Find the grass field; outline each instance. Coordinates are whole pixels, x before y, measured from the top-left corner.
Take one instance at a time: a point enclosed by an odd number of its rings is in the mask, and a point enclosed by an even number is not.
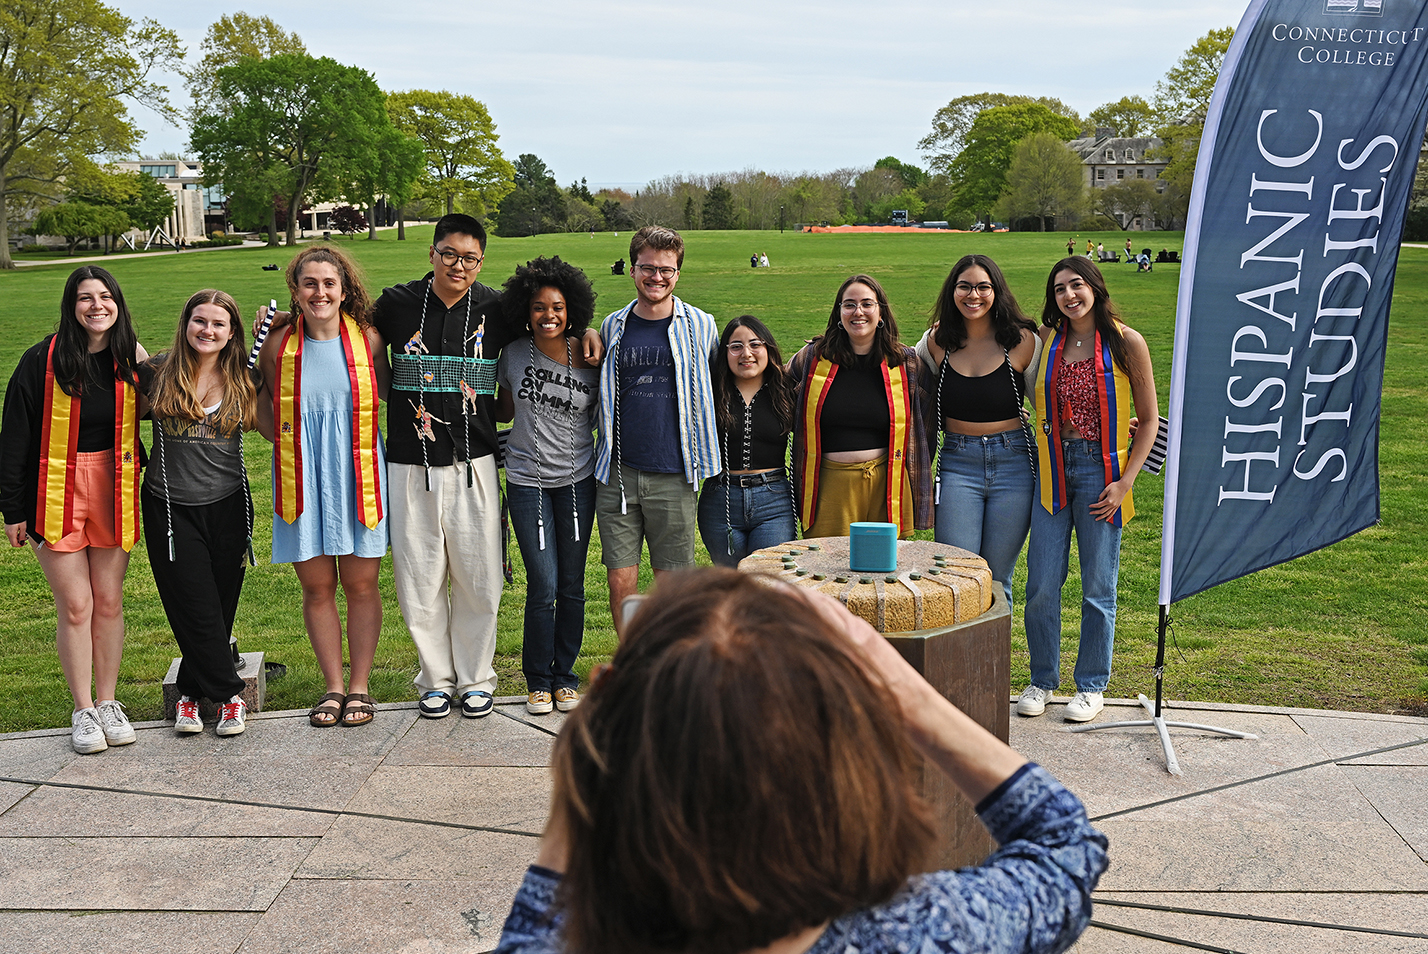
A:
[[[1165,676],[1169,698],[1385,712],[1428,711],[1428,602],[1419,576],[1428,562],[1428,453],[1423,436],[1428,410],[1422,371],[1428,364],[1428,250],[1404,248],[1399,268],[1385,383],[1381,446],[1382,523],[1318,553],[1195,596],[1172,607],[1175,637]],[[773,329],[786,355],[824,326],[837,285],[852,272],[867,271],[885,284],[906,341],[917,337],[950,263],[967,252],[988,253],[1000,263],[1025,310],[1038,317],[1048,268],[1065,253],[1065,233],[808,235],[790,232],[707,232],[686,234],[688,249],[677,292],[722,320],[753,312]],[[54,654],[54,604],[32,553],[5,549],[0,565],[0,732],[65,725],[71,705]],[[199,287],[229,290],[247,313],[272,297],[286,299],[281,273],[261,270],[290,258],[286,249],[241,248],[116,260],[106,264],[123,285],[143,343],[151,352],[168,348],[182,303]],[[288,666],[287,675],[269,685],[269,708],[307,707],[323,692],[301,623],[299,586],[290,567],[266,565],[270,520],[259,517],[255,544],[260,566],[250,570],[235,629],[242,646]],[[1116,696],[1149,690],[1153,683],[1162,481],[1146,474],[1137,481],[1138,515],[1124,534],[1115,670],[1108,690]],[[140,542],[125,580],[128,634],[119,694],[135,719],[160,718],[161,679],[176,652]],[[491,240],[481,279],[498,286],[517,264],[540,254],[558,254],[586,270],[599,294],[601,315],[633,298],[631,280],[610,276],[609,263],[628,254],[628,236],[573,234]],[[21,352],[53,328],[69,263],[0,272],[0,371],[7,378]],[[1162,408],[1166,402],[1179,267],[1162,265],[1147,275],[1116,264],[1105,270],[1113,298],[1150,343]],[[410,700],[417,659],[394,599],[388,558],[382,576],[386,615],[372,685],[378,701]],[[425,274],[429,225],[399,244],[393,231],[341,243],[359,256],[373,290]],[[587,632],[580,674],[614,650],[597,535],[587,571]],[[524,692],[519,662],[523,577],[514,543],[518,574],[503,596],[498,657],[502,693]],[[246,449],[259,514],[269,514],[269,444],[250,434]],[[1079,583],[1074,565],[1066,591],[1067,657],[1074,655]],[[1013,629],[1012,685],[1018,689],[1028,674],[1019,614]],[[1135,246],[1181,248],[1180,233],[1134,234]],[[1113,248],[1123,247],[1124,233],[1080,233]],[[755,251],[768,253],[772,268],[750,270],[747,259]],[[1021,599],[1024,564],[1014,585]]]

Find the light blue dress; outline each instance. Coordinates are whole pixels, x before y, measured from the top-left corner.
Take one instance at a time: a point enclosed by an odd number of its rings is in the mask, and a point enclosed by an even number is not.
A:
[[[334,556],[353,554],[363,557],[382,557],[388,547],[386,463],[384,444],[379,434],[377,450],[378,467],[382,476],[380,490],[383,518],[373,530],[365,527],[358,518],[352,445],[352,393],[341,337],[328,340],[305,339],[300,372],[301,446],[304,510],[291,525],[274,513],[272,537],[272,564],[295,563],[323,555]],[[272,474],[275,498],[278,472],[275,446]]]

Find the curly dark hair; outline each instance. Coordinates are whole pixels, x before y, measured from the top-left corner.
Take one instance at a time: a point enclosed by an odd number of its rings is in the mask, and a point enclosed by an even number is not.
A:
[[[1118,311],[1112,302],[1102,273],[1091,260],[1083,256],[1074,255],[1063,259],[1053,266],[1047,278],[1042,325],[1059,331],[1066,319],[1056,302],[1055,293],[1056,277],[1061,271],[1070,270],[1082,279],[1092,289],[1094,297],[1092,312],[1096,328],[1111,351],[1114,363],[1129,375],[1130,371],[1125,338],[1120,329],[1121,321]]]
[[[712,388],[715,400],[717,425],[721,436],[727,435],[732,424],[732,416],[729,408],[732,397],[737,391],[737,383],[728,361],[728,345],[734,331],[743,326],[753,332],[766,346],[767,366],[762,376],[784,436],[792,432],[796,386],[791,374],[785,372],[780,350],[770,330],[753,315],[743,315],[730,320],[723,329],[717,350],[711,361]]]
[[[502,305],[508,327],[514,332],[528,331],[530,302],[542,287],[553,287],[560,292],[566,303],[566,336],[580,336],[593,320],[596,294],[589,280],[580,269],[555,256],[537,258],[517,267],[514,274],[503,285]]]
[[[938,326],[933,341],[947,352],[957,351],[965,344],[967,337],[964,318],[954,302],[955,287],[962,273],[973,267],[980,267],[986,272],[993,287],[993,304],[989,314],[998,344],[1010,351],[1021,343],[1023,330],[1035,332],[1036,324],[1023,313],[1009,287],[1001,270],[990,257],[980,254],[968,254],[957,261],[943,284],[932,313],[932,322]]]

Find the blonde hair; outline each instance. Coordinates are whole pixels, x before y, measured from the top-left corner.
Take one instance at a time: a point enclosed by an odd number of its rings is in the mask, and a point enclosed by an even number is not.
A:
[[[217,357],[224,385],[223,401],[214,416],[214,428],[227,438],[238,429],[251,430],[257,426],[257,396],[251,372],[247,369],[247,350],[243,326],[237,304],[228,293],[215,289],[204,289],[191,296],[182,310],[172,349],[163,361],[159,362],[149,397],[155,418],[205,419],[205,415],[197,388],[199,358],[187,339],[187,326],[195,308],[204,304],[217,305],[229,314],[231,338]]]

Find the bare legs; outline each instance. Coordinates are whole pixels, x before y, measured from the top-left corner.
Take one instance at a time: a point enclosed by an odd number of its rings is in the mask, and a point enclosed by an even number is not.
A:
[[[607,568],[607,576],[612,622],[618,638],[623,638],[624,624],[620,608],[625,598],[638,594],[639,565],[629,567]],[[656,581],[666,573],[671,571],[656,568],[652,571]]]
[[[340,582],[345,596],[347,609],[347,638],[350,673],[346,688],[355,693],[367,693],[382,621],[382,605],[378,585],[380,559],[347,555],[338,557],[321,556],[293,564],[303,591],[304,622],[328,691],[344,693],[342,627],[336,604],[336,589]]]
[[[124,641],[123,582],[130,554],[121,548],[88,548],[70,553],[57,553],[46,546],[34,546],[36,554],[56,601],[57,617],[57,649],[62,670],[74,701],[75,711],[95,706],[96,700],[114,700]]]

